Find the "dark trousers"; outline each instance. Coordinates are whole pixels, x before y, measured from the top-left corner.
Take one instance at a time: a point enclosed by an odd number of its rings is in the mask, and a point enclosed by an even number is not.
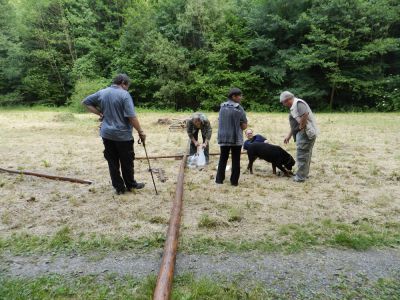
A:
[[[229,157],[229,153],[231,150],[232,160],[232,170],[231,174],[230,181],[232,185],[238,185],[238,182],[240,174],[240,164],[241,146],[220,146],[220,156],[216,178],[216,183],[223,183],[223,182],[225,178],[225,173],[227,162]]]
[[[192,141],[190,144],[190,151],[189,155],[191,156],[197,153],[197,148]],[[205,157],[206,159],[207,164],[209,160],[209,146],[207,143],[207,147],[204,150]],[[194,139],[197,141],[198,141],[198,135],[200,130],[196,130],[193,134]],[[205,142],[206,138],[204,135],[202,135],[203,143]]]
[[[108,163],[110,175],[113,187],[118,191],[123,191],[123,190],[132,188],[136,183],[134,179],[134,155],[135,157],[133,146],[134,141],[114,141],[107,139],[103,138],[104,150],[104,156]],[[121,177],[120,170],[121,168],[123,180]]]

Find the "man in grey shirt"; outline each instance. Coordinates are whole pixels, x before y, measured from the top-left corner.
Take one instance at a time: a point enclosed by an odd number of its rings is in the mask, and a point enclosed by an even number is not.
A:
[[[119,74],[114,78],[113,83],[110,87],[103,89],[89,96],[82,102],[87,108],[91,112],[97,115],[103,120],[100,129],[100,136],[102,137],[104,146],[104,156],[108,163],[112,184],[118,194],[123,194],[126,190],[139,189],[144,187],[144,183],[139,183],[134,180],[134,151],[133,147],[134,141],[132,134],[132,128],[136,129],[142,142],[145,142],[146,137],[136,116],[133,100],[128,92],[130,81],[129,77],[125,74]],[[120,168],[122,172],[122,179],[121,177]]]
[[[240,104],[242,97],[242,93],[240,89],[236,88],[232,88],[229,92],[227,101],[221,104],[219,115],[218,142],[220,146],[220,157],[216,179],[216,184],[222,184],[225,178],[225,172],[227,161],[229,157],[230,151],[232,155],[232,171],[230,179],[231,185],[237,186],[240,174],[240,162],[241,148],[243,144],[243,132],[247,127],[247,118],[244,110]]]

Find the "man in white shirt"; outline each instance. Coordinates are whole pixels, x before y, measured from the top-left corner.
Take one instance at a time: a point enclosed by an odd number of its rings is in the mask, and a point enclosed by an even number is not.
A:
[[[296,156],[298,169],[296,174],[293,178],[294,181],[299,182],[304,182],[308,177],[311,161],[312,151],[318,132],[315,118],[308,104],[304,100],[297,98],[291,93],[287,91],[283,91],[280,96],[280,102],[286,107],[290,108],[289,122],[291,127],[290,131],[283,143],[287,144],[293,135],[296,145]]]

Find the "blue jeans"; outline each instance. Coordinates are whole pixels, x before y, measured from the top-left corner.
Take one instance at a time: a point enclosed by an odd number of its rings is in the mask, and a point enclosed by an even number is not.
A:
[[[305,180],[308,176],[310,170],[310,166],[312,154],[313,147],[316,139],[315,136],[313,139],[309,139],[304,129],[296,134],[296,146],[297,150],[296,157],[297,169],[296,178],[299,180]]]

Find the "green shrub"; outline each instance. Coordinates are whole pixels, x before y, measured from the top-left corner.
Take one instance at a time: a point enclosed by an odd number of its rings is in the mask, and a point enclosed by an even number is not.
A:
[[[15,91],[2,95],[0,95],[0,106],[4,106],[17,105],[22,103],[23,99],[22,95],[17,91]]]
[[[81,79],[76,82],[73,94],[72,95],[67,104],[73,111],[78,112],[85,112],[86,110],[84,106],[80,103],[89,95],[92,94],[101,89],[107,87],[110,83],[108,79],[102,78],[98,78],[96,79]]]

